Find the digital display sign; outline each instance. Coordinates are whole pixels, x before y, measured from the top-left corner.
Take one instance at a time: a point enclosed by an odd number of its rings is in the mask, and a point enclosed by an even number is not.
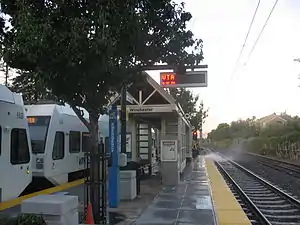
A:
[[[28,118],[27,116],[27,121],[29,125],[34,126],[45,126],[49,125],[51,116],[29,116]]]
[[[162,86],[169,85],[175,85],[177,84],[176,79],[176,73],[172,72],[164,72],[160,74],[161,78],[161,84]]]
[[[27,117],[28,124],[35,124],[36,122],[36,117]]]
[[[192,87],[207,87],[207,71],[189,71],[191,72],[187,72],[184,74],[177,74],[174,72],[164,72],[160,73],[160,85],[165,88],[172,88],[187,87],[185,88]]]

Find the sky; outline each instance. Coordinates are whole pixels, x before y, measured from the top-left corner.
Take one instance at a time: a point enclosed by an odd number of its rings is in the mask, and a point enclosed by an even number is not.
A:
[[[260,117],[274,113],[286,112],[295,115],[300,113],[300,102],[298,97],[300,93],[298,74],[300,74],[300,63],[293,62],[295,58],[300,58],[300,0],[279,0],[272,15],[249,60],[246,60],[276,0],[261,0],[258,11],[241,58],[240,63],[236,63],[252,19],[258,0],[185,0],[187,11],[191,12],[193,18],[189,25],[195,36],[203,40],[204,59],[203,64],[208,64],[208,87],[191,89],[195,94],[199,94],[200,98],[209,109],[209,115],[204,126],[204,132],[208,132],[216,127],[219,123],[248,118],[253,116]],[[159,81],[159,72],[149,72],[154,79]],[[238,68],[235,74],[234,69]]]
[[[232,76],[233,72],[236,67],[236,62],[255,10],[259,0],[185,0],[187,11],[191,12],[193,17],[189,25],[196,37],[203,40],[204,59],[203,64],[208,64],[208,87],[191,89],[195,94],[199,94],[205,105],[209,110],[209,115],[204,126],[204,132],[208,132],[220,123],[254,116],[261,117],[273,113],[285,112],[295,115],[300,113],[300,106],[298,99],[300,92],[298,74],[300,74],[300,64],[293,61],[296,57],[300,58],[300,0],[279,0],[277,5],[250,59],[247,62],[247,57],[265,22],[276,0],[262,0],[240,62],[236,74]],[[148,72],[154,79],[159,82],[159,72]]]

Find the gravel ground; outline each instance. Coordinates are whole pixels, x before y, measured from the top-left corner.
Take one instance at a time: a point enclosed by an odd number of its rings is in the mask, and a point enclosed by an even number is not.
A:
[[[231,153],[229,154],[225,154],[232,157],[231,158],[241,165],[255,173],[276,186],[279,187],[288,193],[297,198],[300,199],[300,179],[288,174],[284,172],[281,172],[272,168],[256,163],[255,159],[256,158],[251,156],[242,154]]]

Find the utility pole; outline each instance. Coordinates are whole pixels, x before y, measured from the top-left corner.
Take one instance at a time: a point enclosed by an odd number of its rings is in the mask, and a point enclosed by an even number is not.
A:
[[[4,72],[4,85],[7,86],[8,86],[9,74],[9,67],[7,63],[3,61],[2,60],[0,67],[0,71],[3,72]]]
[[[5,85],[7,88],[8,84],[9,70],[9,69],[8,65],[9,64],[5,63]]]
[[[121,92],[121,111],[120,115],[121,125],[121,143],[121,153],[126,153],[126,119],[126,115],[127,97],[127,86],[125,85],[123,85]]]
[[[297,58],[292,61],[296,62],[300,63],[300,58]],[[300,74],[298,74],[298,79],[300,79]],[[298,84],[298,87],[300,87],[300,84]]]

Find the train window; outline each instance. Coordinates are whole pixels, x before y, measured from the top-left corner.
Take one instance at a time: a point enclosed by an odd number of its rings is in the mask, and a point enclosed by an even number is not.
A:
[[[38,116],[34,117],[27,117],[27,119],[29,127],[29,132],[31,141],[32,151],[34,154],[43,153],[45,152],[45,145],[49,126],[51,117],[49,116]]]
[[[65,147],[65,142],[64,133],[62,132],[56,132],[55,137],[53,149],[52,155],[52,159],[55,160],[59,160],[64,158],[65,150],[64,145]]]
[[[89,150],[89,142],[90,134],[86,132],[83,132],[82,135],[82,151],[84,152],[88,152]]]
[[[76,153],[80,152],[80,132],[74,131],[70,131],[69,140],[69,152],[72,153]]]
[[[11,132],[11,156],[10,158],[11,164],[15,165],[18,164],[22,164],[29,163],[30,159],[30,155],[28,143],[27,134],[26,129],[21,129],[14,128]]]

